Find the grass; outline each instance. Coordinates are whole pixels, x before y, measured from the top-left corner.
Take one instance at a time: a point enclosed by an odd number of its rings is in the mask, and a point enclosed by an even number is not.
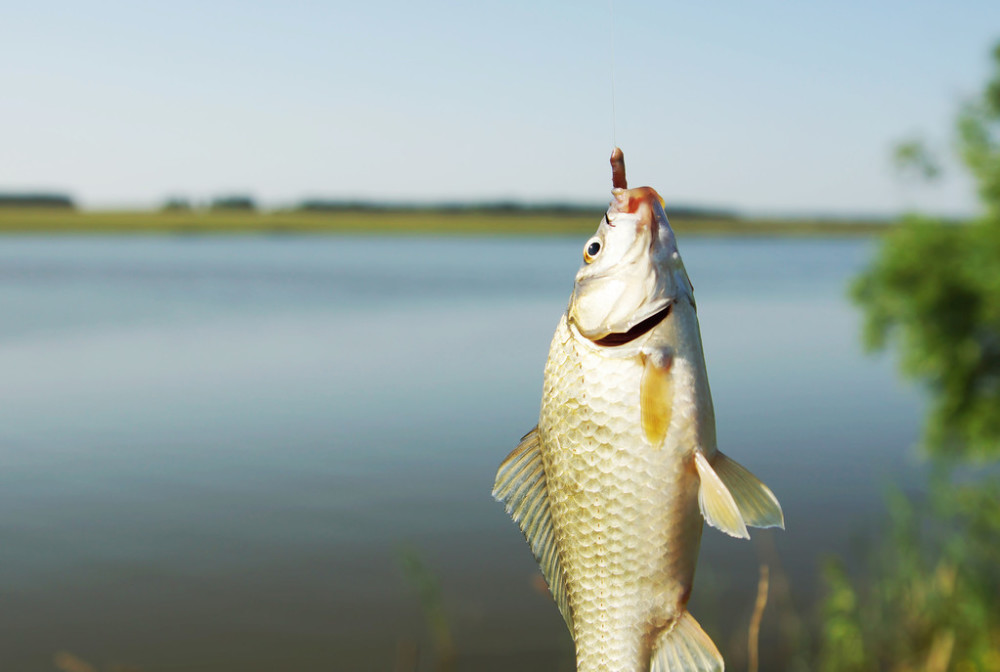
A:
[[[590,235],[595,229],[603,212],[555,214],[524,212],[500,212],[409,210],[351,210],[323,212],[276,211],[270,212],[236,211],[88,211],[0,208],[0,233],[147,234],[251,234],[291,233],[449,235]],[[670,224],[680,235],[867,235],[886,232],[891,226],[879,221],[854,221],[759,219],[722,219],[673,217]]]

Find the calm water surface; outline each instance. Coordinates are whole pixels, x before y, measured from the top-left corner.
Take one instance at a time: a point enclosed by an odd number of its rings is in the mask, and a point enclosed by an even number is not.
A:
[[[7,238],[0,247],[0,670],[52,670],[54,653],[66,650],[96,665],[128,664],[144,670],[392,670],[399,652],[418,646],[422,671],[431,669],[432,648],[415,590],[400,571],[399,555],[410,548],[437,577],[462,670],[572,669],[572,645],[554,605],[537,590],[535,564],[516,527],[489,495],[496,466],[537,419],[542,369],[552,331],[567,301],[583,241],[574,239],[179,238]],[[788,589],[783,600],[807,613],[815,594],[817,562],[824,556],[851,553],[853,535],[880,509],[882,486],[917,472],[910,450],[919,429],[921,400],[896,380],[890,362],[860,353],[858,316],[845,299],[846,284],[873,251],[871,241],[682,239],[679,243],[696,290],[722,448],[769,484],[785,506],[788,531],[742,543],[707,529],[691,608],[731,660],[739,659],[760,558],[779,563]],[[776,615],[764,635],[778,638]]]

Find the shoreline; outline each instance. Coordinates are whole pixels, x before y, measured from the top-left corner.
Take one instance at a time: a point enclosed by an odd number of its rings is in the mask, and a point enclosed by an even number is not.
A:
[[[92,211],[16,209],[0,210],[0,234],[180,234],[184,235],[219,234],[244,235],[249,234],[452,235],[522,236],[527,235],[589,235],[596,227],[603,213],[540,214],[527,211],[513,213],[435,210],[391,211],[353,210],[322,212],[279,211],[267,212],[245,211],[192,211],[170,212],[140,211]],[[670,222],[677,235],[771,237],[825,236],[850,237],[884,234],[896,228],[896,224],[887,221],[688,217],[675,215]]]

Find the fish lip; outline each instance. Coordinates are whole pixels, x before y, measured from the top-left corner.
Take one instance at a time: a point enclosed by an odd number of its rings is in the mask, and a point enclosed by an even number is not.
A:
[[[626,331],[617,333],[611,333],[599,339],[591,339],[594,344],[605,347],[616,347],[630,343],[653,329],[670,315],[674,301],[669,301],[663,308],[644,319]]]

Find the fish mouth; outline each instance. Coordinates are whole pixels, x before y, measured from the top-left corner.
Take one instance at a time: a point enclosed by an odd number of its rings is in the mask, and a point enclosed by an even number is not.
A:
[[[673,301],[669,301],[666,306],[649,317],[643,320],[625,332],[615,333],[611,333],[599,339],[592,341],[597,345],[607,347],[612,347],[624,345],[633,341],[650,331],[668,317],[672,309]]]

